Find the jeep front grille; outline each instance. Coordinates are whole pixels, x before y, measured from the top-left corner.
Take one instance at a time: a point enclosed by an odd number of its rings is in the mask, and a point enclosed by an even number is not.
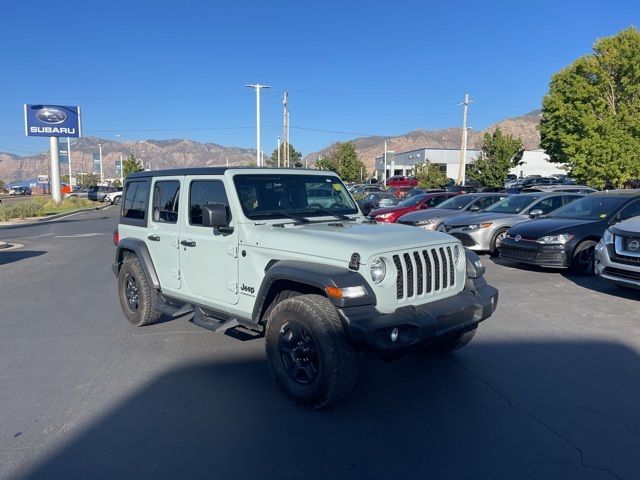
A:
[[[420,250],[393,255],[393,261],[397,271],[396,282],[396,289],[397,299],[408,299],[418,296],[436,293],[443,290],[455,287],[455,270],[451,246],[446,247],[438,247]]]

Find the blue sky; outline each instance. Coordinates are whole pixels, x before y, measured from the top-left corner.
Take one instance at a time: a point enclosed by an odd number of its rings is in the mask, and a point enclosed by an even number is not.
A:
[[[551,75],[577,57],[589,53],[595,38],[611,35],[628,26],[640,24],[640,6],[637,2],[541,1],[378,2],[237,1],[75,1],[10,0],[3,3],[2,52],[0,83],[0,150],[23,155],[44,151],[48,139],[23,137],[22,105],[26,102],[82,106],[84,134],[103,138],[154,139],[183,138],[241,147],[255,147],[255,93],[243,85],[258,82],[272,86],[262,94],[263,148],[270,153],[281,130],[281,96],[289,90],[292,144],[305,153],[361,134],[398,135],[418,128],[433,129],[460,125],[462,108],[457,106],[467,90],[475,100],[470,108],[469,125],[479,130],[505,117],[519,115],[539,107]]]

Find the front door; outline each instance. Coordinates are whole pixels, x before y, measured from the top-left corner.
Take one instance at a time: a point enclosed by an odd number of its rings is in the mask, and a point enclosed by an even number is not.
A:
[[[222,233],[217,228],[202,227],[202,206],[214,203],[220,203],[229,206],[224,184],[221,177],[210,176],[187,176],[184,183],[185,193],[183,197],[186,203],[183,216],[180,243],[181,268],[184,282],[183,286],[194,300],[208,301],[221,307],[238,302],[238,234],[236,229],[231,233]]]
[[[180,259],[179,242],[181,223],[179,208],[181,177],[157,177],[153,183],[152,188],[150,216],[146,242],[163,291],[179,290],[181,285],[180,274]]]

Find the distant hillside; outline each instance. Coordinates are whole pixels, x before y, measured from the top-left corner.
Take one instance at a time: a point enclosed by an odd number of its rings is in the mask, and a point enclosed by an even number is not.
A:
[[[154,169],[199,166],[225,166],[228,157],[229,165],[246,165],[255,160],[255,149],[231,147],[182,139],[131,141],[120,142],[92,137],[86,137],[71,143],[73,172],[91,172],[93,155],[99,151],[98,144],[102,144],[104,176],[108,178],[115,177],[115,165],[121,156],[126,157],[132,153],[142,161],[145,167]],[[368,170],[372,172],[375,158],[383,154],[383,142],[388,139],[388,149],[398,152],[427,147],[438,148],[460,148],[461,128],[448,128],[439,130],[416,130],[403,135],[392,137],[373,136],[354,139],[359,156],[364,162]],[[537,128],[540,117],[540,111],[536,110],[520,117],[505,119],[481,132],[469,130],[469,148],[479,148],[482,143],[482,136],[487,131],[493,131],[498,125],[505,132],[521,139],[527,149],[539,148],[540,137]],[[48,173],[48,155],[44,154],[22,157],[7,153],[0,153],[0,178],[6,182],[21,179],[32,178],[39,174]],[[324,149],[309,154],[305,157],[311,167],[319,156],[328,152],[330,145]]]
[[[400,136],[388,137],[375,136],[358,138],[353,140],[360,159],[365,163],[368,171],[373,171],[375,159],[383,155],[384,147],[384,140],[388,141],[388,149],[397,152],[402,152],[422,148],[460,148],[462,128],[448,128],[439,130],[416,130]],[[482,145],[482,138],[485,132],[492,132],[498,126],[506,133],[512,135],[517,138],[521,138],[526,149],[539,149],[540,137],[537,127],[540,119],[541,110],[535,110],[522,116],[503,120],[482,131],[468,130],[468,149],[479,149]],[[328,153],[331,147],[329,146],[321,150],[308,154],[305,158],[311,166],[321,155]]]

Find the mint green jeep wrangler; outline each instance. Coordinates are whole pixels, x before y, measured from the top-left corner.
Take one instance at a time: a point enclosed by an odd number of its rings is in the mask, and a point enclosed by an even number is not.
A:
[[[465,250],[457,239],[444,233],[431,232],[402,225],[373,223],[363,216],[339,177],[327,171],[284,169],[198,168],[134,173],[126,178],[118,228],[113,237],[117,247],[113,266],[123,312],[130,323],[139,326],[153,324],[163,315],[190,318],[195,324],[215,332],[241,327],[265,335],[267,359],[276,381],[289,398],[312,408],[320,408],[346,395],[356,383],[360,350],[389,360],[420,349],[458,349],[470,341],[479,323],[489,317],[497,307],[498,291],[483,280],[484,268],[475,253]]]

